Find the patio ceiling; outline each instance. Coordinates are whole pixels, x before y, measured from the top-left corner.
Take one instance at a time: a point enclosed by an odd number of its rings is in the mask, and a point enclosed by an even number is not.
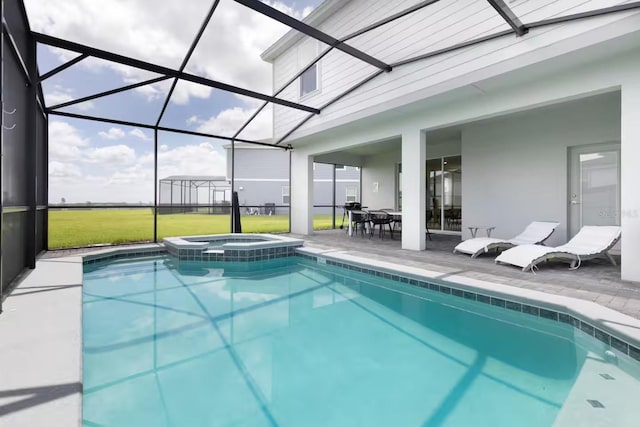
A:
[[[570,14],[549,16],[545,15],[546,2],[524,8],[526,1],[478,0],[494,10],[504,21],[504,27],[498,28],[496,32],[390,63],[372,56],[348,43],[357,37],[361,39],[374,30],[424,10],[428,13],[429,7],[440,0],[419,1],[402,10],[394,9],[391,13],[348,34],[328,34],[312,24],[329,7],[336,9],[345,6],[349,0],[327,0],[306,18],[302,20],[283,12],[268,2],[256,0],[203,0],[194,12],[195,4],[185,8],[191,13],[202,13],[203,19],[189,45],[184,47],[184,54],[179,64],[157,59],[153,55],[145,60],[85,44],[82,40],[68,40],[49,34],[33,32],[35,39],[39,44],[74,52],[76,56],[59,66],[38,76],[37,82],[40,101],[48,114],[134,126],[150,129],[265,145],[272,145],[288,148],[284,144],[289,136],[316,115],[321,114],[323,110],[379,76],[412,63],[491,40],[508,36],[525,37],[527,33],[546,26],[640,8],[640,1],[624,3],[614,0],[603,3],[611,6]],[[207,31],[220,9],[234,2],[272,20],[290,30],[284,38],[295,36],[311,40],[318,40],[324,47],[315,58],[270,94],[238,84],[233,84],[220,78],[212,78],[210,74],[192,64],[192,59],[198,55],[198,46],[216,31]],[[236,130],[227,134],[217,134],[206,132],[198,132],[165,124],[170,102],[180,84],[196,84],[222,95],[228,94],[258,101],[252,115]],[[297,81],[299,77],[334,49],[338,50],[372,66],[375,70],[367,77],[339,95],[320,106],[311,106],[282,97],[283,91]],[[42,85],[60,73],[84,61],[97,59],[148,73],[148,78],[124,86],[101,91],[61,102],[47,104]],[[116,96],[123,92],[148,86],[162,84],[164,88],[162,106],[154,120],[147,122],[114,119],[72,112],[66,108],[89,101]],[[243,132],[261,115],[269,115],[267,108],[276,105],[301,111],[309,114],[272,144],[255,139],[242,137]],[[16,46],[7,23],[3,21],[3,29],[11,44]],[[157,51],[159,46],[150,46],[149,52]],[[536,20],[528,21],[526,16],[535,16]],[[560,0],[569,6],[570,0]],[[360,150],[374,150],[375,146]],[[110,34],[103,37],[119,37]],[[175,17],[177,23],[181,17]],[[205,52],[210,55],[216,52]]]
[[[354,162],[353,166],[361,166],[363,158],[382,154],[393,153],[400,153],[402,149],[402,141],[400,137],[371,142],[346,148],[339,151],[321,154],[314,157],[314,161],[320,163],[337,163],[336,158],[350,159]],[[426,133],[426,137],[427,147],[449,145],[461,140],[461,127],[458,126],[444,128],[431,130]]]
[[[346,164],[350,166],[363,166],[363,158],[385,153],[400,152],[401,148],[401,138],[383,140],[346,148],[339,151],[321,154],[314,156],[314,162],[320,163],[339,164]]]

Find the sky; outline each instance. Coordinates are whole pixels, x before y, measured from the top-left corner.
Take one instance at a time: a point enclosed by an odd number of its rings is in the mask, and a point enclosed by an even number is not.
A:
[[[24,0],[31,27],[35,31],[172,68],[178,69],[192,41],[211,6],[212,0],[192,0],[180,2],[159,2],[155,0],[111,0],[107,3],[90,0]],[[49,118],[49,203],[113,202],[153,203],[153,130],[53,116]],[[231,0],[222,0],[186,67],[187,72],[267,94],[273,93],[271,66],[260,58],[260,54],[290,29]],[[227,136],[232,136],[263,102],[254,99],[187,82],[179,82],[161,122],[163,126]],[[85,59],[43,82],[46,103],[48,107],[71,100],[157,77],[152,73],[92,58]],[[226,175],[226,141],[159,132],[158,178],[174,175]],[[155,125],[171,83],[171,79],[118,94],[59,109],[69,112]],[[42,74],[74,58],[76,53],[38,45],[38,66]],[[299,19],[309,14],[322,0],[263,0],[267,4]],[[272,132],[272,111],[268,106],[239,137],[254,140],[269,138]]]

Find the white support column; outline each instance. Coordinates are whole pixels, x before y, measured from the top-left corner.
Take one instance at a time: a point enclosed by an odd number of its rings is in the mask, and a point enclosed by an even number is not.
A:
[[[313,158],[307,154],[296,150],[292,150],[291,167],[290,197],[291,215],[291,232],[297,234],[308,235],[313,232]]]
[[[426,143],[425,134],[418,129],[406,129],[402,134],[402,249],[425,250],[426,214]]]
[[[636,281],[640,282],[640,232],[640,192],[637,187],[640,182],[640,118],[640,77],[635,73],[622,85],[621,132],[621,223],[622,229],[621,252],[622,256],[621,277],[624,280]]]

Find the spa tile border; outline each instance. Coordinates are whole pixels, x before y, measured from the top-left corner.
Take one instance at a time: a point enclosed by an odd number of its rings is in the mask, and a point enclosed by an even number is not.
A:
[[[145,249],[112,249],[101,253],[86,255],[83,258],[83,265],[89,265],[101,262],[105,262],[149,256],[171,255],[181,262],[254,262],[294,256],[296,255],[296,249],[300,246],[280,246],[260,249],[238,249],[216,250],[204,252],[198,249],[175,249],[171,247],[157,247]]]
[[[306,253],[298,252],[298,256],[306,260],[337,267],[423,288],[449,295],[490,305],[561,323],[568,324],[588,335],[593,337],[610,347],[640,362],[640,349],[609,333],[602,330],[590,323],[566,313],[542,307],[480,293],[445,285],[436,284],[431,281],[418,279],[400,274],[386,271],[372,267],[365,267],[347,262],[342,262]]]
[[[86,255],[83,258],[83,265],[89,265],[97,263],[106,262],[124,259],[166,255],[168,253],[166,249],[162,248],[152,248],[148,249],[137,249],[133,250],[129,249],[114,249],[107,251],[109,252]]]
[[[168,253],[176,258],[180,261],[187,261],[192,262],[201,261],[210,262],[214,261],[223,262],[252,262],[269,260],[279,258],[295,256],[297,247],[291,246],[282,246],[278,247],[274,247],[258,249],[238,249],[212,250],[204,252],[199,249],[174,249],[169,247]]]
[[[303,246],[304,240],[269,234],[226,234],[224,235],[194,236],[167,238],[163,239],[163,244],[171,255],[177,258],[179,262],[185,261],[192,262],[202,261],[207,262],[253,262],[293,256],[295,255],[295,249]],[[209,244],[215,242],[217,246],[210,249]]]

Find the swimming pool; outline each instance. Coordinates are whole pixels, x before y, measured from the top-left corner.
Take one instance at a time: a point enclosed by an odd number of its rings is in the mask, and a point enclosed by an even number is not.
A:
[[[249,263],[175,263],[171,256],[85,266],[83,299],[83,418],[85,425],[142,426],[274,426],[574,426],[587,426],[606,411],[616,418],[609,425],[636,425],[640,373],[636,362],[625,356],[608,359],[603,344],[568,324],[516,312],[329,265],[322,265],[297,257]]]

